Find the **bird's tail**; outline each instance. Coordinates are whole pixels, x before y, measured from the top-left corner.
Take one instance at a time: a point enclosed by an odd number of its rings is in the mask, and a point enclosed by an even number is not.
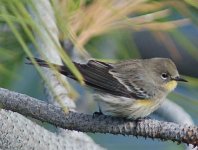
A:
[[[76,80],[75,76],[73,75],[67,66],[63,65],[59,65],[47,62],[47,61],[37,58],[33,58],[37,63],[38,65],[42,67],[51,68],[51,67],[55,69],[62,74],[75,80]],[[27,57],[28,62],[25,63],[28,64],[33,65],[33,63],[29,57]],[[79,64],[75,63],[74,63],[77,68]]]
[[[33,58],[37,63],[39,66],[49,68],[51,67],[57,69],[60,73],[62,70],[62,68],[63,66],[51,63],[48,62],[44,60],[37,58]],[[29,61],[27,62],[25,63],[27,64],[33,65],[33,63],[29,57],[27,57],[25,58]],[[69,70],[65,68],[67,67],[65,67],[63,68],[66,70]]]
[[[49,68],[49,63],[46,61],[42,60],[38,58],[33,58],[38,64],[40,66]],[[25,58],[29,61],[27,62],[26,63],[26,64],[30,64],[33,65],[33,63],[29,57],[27,57]]]

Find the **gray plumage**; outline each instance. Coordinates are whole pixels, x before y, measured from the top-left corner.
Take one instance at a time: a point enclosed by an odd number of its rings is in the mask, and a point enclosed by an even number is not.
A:
[[[170,59],[164,58],[153,58],[151,59],[142,59],[130,60],[117,63],[107,63],[95,60],[91,60],[86,64],[81,64],[74,62],[74,64],[78,69],[82,75],[86,84],[87,85],[95,89],[99,93],[100,101],[104,106],[104,110],[114,115],[134,119],[147,116],[158,108],[162,104],[163,100],[169,92],[173,90],[176,86],[176,81],[186,81],[180,78],[177,69],[175,65]],[[71,73],[67,66],[61,66],[53,64],[55,68],[57,68],[60,73],[66,76],[76,80],[75,76]],[[48,63],[42,60],[36,58],[37,63],[41,66],[45,67],[49,67]]]

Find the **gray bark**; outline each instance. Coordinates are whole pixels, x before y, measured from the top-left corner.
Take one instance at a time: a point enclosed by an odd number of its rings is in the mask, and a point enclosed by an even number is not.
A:
[[[174,122],[179,124],[183,124],[194,125],[193,121],[190,115],[181,107],[177,104],[167,99],[163,104],[155,113],[156,114],[164,119],[164,120]],[[188,145],[190,146],[186,146],[186,150],[192,150],[194,149],[192,145]]]
[[[117,134],[128,135],[141,136],[150,138],[155,139],[160,139],[163,141],[169,140],[180,143],[182,142],[196,146],[198,145],[198,127],[192,125],[182,124],[178,124],[174,123],[148,119],[144,119],[139,121],[127,120],[125,119],[102,115],[94,117],[91,115],[81,114],[83,113],[70,112],[67,114],[59,107],[39,101],[26,95],[13,92],[0,88],[0,102],[3,108],[9,110],[20,113],[26,116],[30,116],[41,121],[47,122],[59,127],[71,130],[82,131],[80,132],[105,133]]]
[[[19,114],[14,112],[2,109],[0,111],[0,149],[7,150],[39,150],[43,149],[44,150],[66,150],[72,149],[81,150],[101,150],[101,147],[98,146],[91,141],[85,139],[85,140],[81,139],[76,136],[72,135],[76,133],[74,132],[73,132],[68,136],[63,137],[49,131],[34,122]]]

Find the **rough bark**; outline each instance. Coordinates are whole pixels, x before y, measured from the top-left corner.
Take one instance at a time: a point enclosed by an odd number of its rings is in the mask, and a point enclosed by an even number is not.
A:
[[[162,118],[167,121],[174,122],[179,124],[183,124],[194,125],[194,123],[191,117],[182,107],[168,99],[163,103],[163,105],[154,113],[156,114]],[[190,146],[186,146],[186,150],[192,150],[194,149],[192,145],[188,145]]]
[[[184,124],[180,125],[175,123],[148,119],[144,119],[139,121],[127,120],[125,119],[102,115],[93,117],[94,116],[75,112],[70,112],[67,114],[59,107],[39,101],[26,95],[13,92],[0,88],[0,102],[3,108],[9,110],[20,113],[26,116],[30,116],[41,121],[50,123],[54,125],[62,128],[84,132],[101,133],[106,133],[128,135],[141,136],[150,138],[155,139],[160,139],[163,141],[169,140],[180,143],[182,142],[196,146],[198,145],[198,127],[190,125]]]

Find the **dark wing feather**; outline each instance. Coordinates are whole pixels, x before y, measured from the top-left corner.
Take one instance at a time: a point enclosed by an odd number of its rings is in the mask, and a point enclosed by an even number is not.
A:
[[[144,70],[141,71],[141,74],[137,72],[140,71],[141,66],[137,66],[142,64],[141,63],[137,61],[139,60],[127,61],[116,64],[110,64],[94,60],[90,60],[87,64],[82,64],[76,63],[74,62],[75,65],[79,70],[83,76],[86,84],[98,90],[114,95],[126,97],[130,98],[143,99],[148,99],[154,95],[153,91],[155,90],[149,90],[154,88],[149,82],[148,83],[146,77],[144,74]],[[76,80],[75,76],[70,71],[67,66],[62,66],[54,64],[51,64],[56,68],[57,68],[60,73],[71,78]],[[39,65],[45,67],[49,67],[49,63],[43,60],[36,58],[35,59]],[[32,64],[30,60],[29,64]],[[144,80],[144,83],[141,81]],[[143,89],[147,89],[147,91],[145,90]]]
[[[87,64],[79,64],[74,62],[75,65],[79,70],[83,76],[86,84],[98,90],[114,95],[138,99],[148,99],[152,96],[154,96],[150,93],[148,93],[144,90],[144,86],[142,83],[142,79],[141,81],[139,77],[135,77],[138,75],[133,72],[137,73],[136,67],[141,67],[132,63],[136,63],[136,61],[119,63],[118,65],[114,64],[110,64],[94,60],[90,60]],[[60,72],[71,78],[75,79],[75,78],[72,74],[68,75],[68,70],[66,66],[63,66]],[[150,84],[145,82],[145,86],[148,85],[150,86]],[[136,86],[139,85],[140,87]]]
[[[113,68],[111,65],[106,63],[93,60],[91,60],[86,64],[79,64],[74,62],[75,65],[79,70],[83,76],[84,78],[85,83],[90,86],[93,87],[98,90],[114,95],[128,97],[133,97],[133,95],[131,95],[130,91],[129,91],[115,78],[109,73],[109,70]],[[72,74],[68,74],[68,70],[66,66],[62,66],[60,72],[71,78],[75,79],[75,78]]]

